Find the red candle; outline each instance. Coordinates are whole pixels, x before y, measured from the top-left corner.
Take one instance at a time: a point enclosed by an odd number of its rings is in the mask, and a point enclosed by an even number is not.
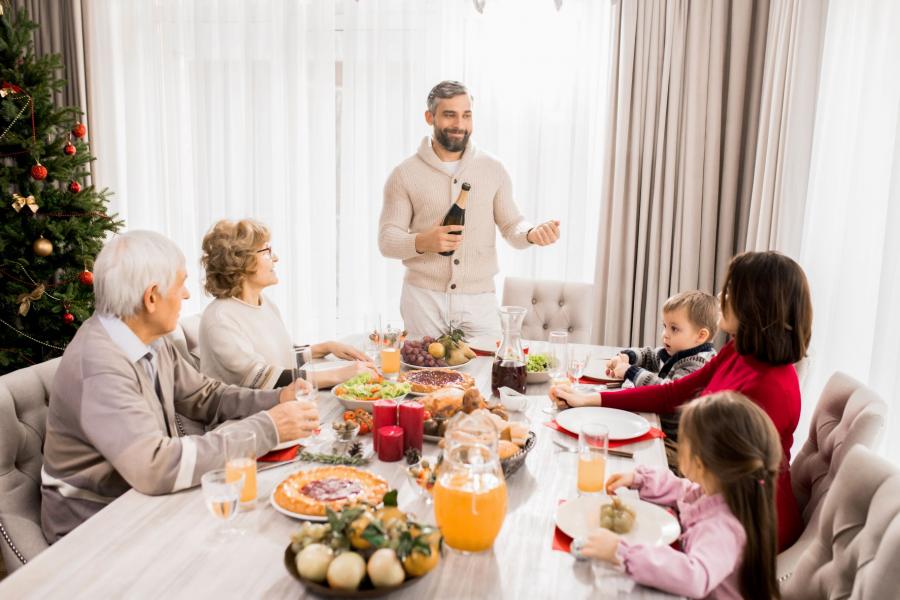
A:
[[[381,428],[387,426],[394,426],[398,424],[397,405],[397,401],[386,399],[383,399],[373,402],[373,433],[374,431],[373,442],[376,453],[379,448],[379,433]]]
[[[379,448],[378,453],[379,460],[386,462],[395,462],[400,460],[403,456],[404,433],[402,428],[398,426],[386,426],[378,429]]]
[[[423,445],[424,421],[424,406],[417,401],[411,400],[400,403],[399,408],[399,426],[403,429],[404,435],[404,450],[412,447],[421,452]]]

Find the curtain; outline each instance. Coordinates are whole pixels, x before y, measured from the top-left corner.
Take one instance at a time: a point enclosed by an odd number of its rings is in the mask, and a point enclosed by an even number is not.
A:
[[[92,138],[97,181],[115,191],[110,208],[124,218],[129,229],[153,229],[175,239],[186,255],[190,298],[181,314],[199,313],[210,299],[201,293],[200,249],[202,236],[217,219],[253,217],[270,226],[280,283],[266,291],[279,306],[295,341],[318,339],[332,330],[336,316],[337,264],[334,250],[337,236],[335,100],[335,13],[331,2],[299,2],[292,0],[157,0],[153,2],[93,1],[87,4],[93,125]]]
[[[621,0],[614,4],[612,44],[613,59],[600,222],[596,264],[597,299],[594,332],[595,342],[613,345],[655,344],[661,322],[660,308],[670,294],[690,288],[714,292],[720,285],[729,260],[743,243],[739,228],[751,191],[769,2],[677,0]]]
[[[36,54],[40,56],[48,54],[60,54],[62,59],[66,84],[62,90],[54,93],[54,99],[57,104],[79,107],[87,113],[88,103],[85,83],[86,77],[85,71],[86,65],[84,50],[82,0],[14,0],[4,9],[14,14],[23,8],[27,10],[29,17],[39,25],[33,34]]]
[[[536,224],[555,217],[562,222],[562,238],[555,246],[518,251],[499,240],[497,245],[501,272],[497,282],[499,295],[504,275],[589,282],[593,280],[595,247],[602,180],[601,160],[608,65],[609,3],[590,0],[565,0],[559,10],[550,0],[488,0],[480,14],[469,0],[370,0],[343,3],[340,43],[340,182],[339,269],[341,273],[339,306],[350,316],[373,306],[388,313],[398,308],[403,269],[401,262],[383,258],[377,250],[377,222],[381,207],[383,185],[392,168],[415,152],[422,138],[431,132],[424,119],[426,97],[432,86],[445,78],[465,82],[474,97],[473,142],[502,161],[512,176],[515,200],[525,217]]]
[[[809,373],[803,392],[806,399],[817,399],[829,376],[839,369],[875,388],[890,406],[883,451],[900,463],[900,403],[897,392],[900,387],[900,348],[897,341],[900,337],[900,260],[900,238],[896,233],[900,227],[900,78],[896,77],[900,56],[900,4],[890,1],[832,0],[828,10],[819,98],[816,111],[809,185],[809,199],[806,207],[800,260],[810,280],[814,309],[814,321]],[[806,432],[815,401],[806,401],[799,430]]]
[[[795,258],[799,256],[802,225],[807,191],[816,99],[827,8],[827,3],[821,0],[783,0],[772,3],[766,42],[755,165],[748,211],[745,225],[739,224],[739,234],[747,234],[743,250],[778,250]]]

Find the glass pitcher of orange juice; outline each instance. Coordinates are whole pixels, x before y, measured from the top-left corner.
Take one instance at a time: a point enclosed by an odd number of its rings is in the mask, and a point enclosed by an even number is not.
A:
[[[507,489],[498,454],[498,431],[485,410],[477,410],[470,414],[458,413],[448,424],[445,436],[444,458],[433,491],[433,500],[435,517],[445,541],[451,548],[468,553],[480,552],[490,549],[502,526],[507,507]]]

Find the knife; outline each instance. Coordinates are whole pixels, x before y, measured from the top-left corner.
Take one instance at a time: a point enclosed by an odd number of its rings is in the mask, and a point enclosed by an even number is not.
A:
[[[608,449],[608,454],[612,456],[616,456],[622,458],[633,459],[633,453],[625,451],[614,449]],[[554,443],[568,452],[576,453],[578,452],[577,448],[571,445],[555,439]]]

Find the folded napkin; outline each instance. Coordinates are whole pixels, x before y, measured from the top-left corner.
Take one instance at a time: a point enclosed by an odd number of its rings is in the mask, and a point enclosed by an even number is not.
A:
[[[608,445],[609,448],[616,448],[627,445],[652,439],[661,439],[666,437],[663,431],[652,426],[647,433],[637,437],[621,440],[609,440]],[[550,421],[545,422],[544,425],[556,431],[577,439],[578,435],[567,430],[560,426],[555,419]]]
[[[620,384],[625,380],[620,379],[604,377],[593,377],[585,375],[579,379],[579,383],[586,384]]]
[[[281,450],[274,450],[257,459],[260,462],[279,462],[291,460],[297,457],[300,447],[298,444]]]

